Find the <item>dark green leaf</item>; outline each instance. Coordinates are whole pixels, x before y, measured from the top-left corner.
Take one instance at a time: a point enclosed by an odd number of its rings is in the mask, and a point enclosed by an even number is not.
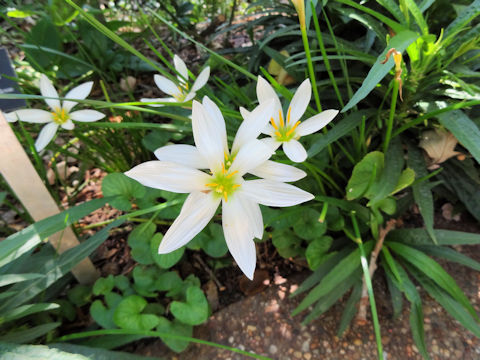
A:
[[[187,325],[197,325],[201,324],[207,320],[209,313],[209,306],[206,298],[203,292],[199,287],[192,286],[187,289],[186,294],[186,301],[184,302],[175,301],[171,303],[170,310],[176,319]]]

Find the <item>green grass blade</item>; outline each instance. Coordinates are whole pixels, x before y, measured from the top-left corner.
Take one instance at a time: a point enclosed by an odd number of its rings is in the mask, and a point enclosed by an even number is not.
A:
[[[426,359],[430,359],[426,345],[425,341],[424,324],[424,319],[423,312],[421,304],[416,303],[412,303],[410,310],[410,325],[412,333],[413,340],[414,340],[421,355]]]
[[[362,287],[362,283],[358,282],[353,288],[349,298],[345,305],[337,332],[337,337],[341,337],[353,319],[358,310],[357,306],[361,298]]]
[[[425,229],[421,228],[414,228],[410,229],[397,229],[390,232],[387,236],[387,241],[403,242],[401,243],[416,245],[432,245],[432,241]],[[434,230],[435,236],[439,245],[473,245],[480,244],[480,234],[446,230]]]
[[[455,250],[448,247],[436,246],[431,246],[425,245],[423,246],[419,246],[418,249],[433,256],[446,259],[460,264],[471,268],[477,271],[480,271],[480,262],[477,261]]]

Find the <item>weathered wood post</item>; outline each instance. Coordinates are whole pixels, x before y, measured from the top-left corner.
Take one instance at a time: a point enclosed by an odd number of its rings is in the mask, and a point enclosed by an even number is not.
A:
[[[0,110],[0,172],[13,191],[34,220],[38,221],[50,216],[54,215],[60,212],[58,207],[54,200],[51,196],[14,133]],[[61,253],[79,244],[78,240],[70,227],[63,231],[55,234],[49,237],[49,241],[56,250]],[[100,276],[91,261],[87,257],[72,270],[73,274],[80,283],[92,283]]]

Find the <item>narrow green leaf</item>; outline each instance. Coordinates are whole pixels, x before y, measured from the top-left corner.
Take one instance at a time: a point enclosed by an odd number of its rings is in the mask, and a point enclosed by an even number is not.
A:
[[[88,357],[89,360],[112,360],[110,359],[119,360],[165,360],[165,358],[161,358],[157,356],[153,357],[147,357],[124,352],[116,351],[111,351],[102,349],[79,345],[66,343],[55,343],[47,345],[49,346],[47,347],[57,349],[71,353],[79,354]],[[64,358],[58,360],[69,360]],[[49,357],[48,360],[54,360]]]
[[[480,262],[477,261],[455,250],[448,247],[424,245],[417,247],[422,251],[431,255],[449,260],[471,268],[477,271],[480,271]]]
[[[48,323],[24,330],[21,330],[7,333],[6,335],[0,337],[0,342],[23,343],[27,343],[32,341],[46,334],[56,328],[62,324],[59,322],[51,322],[53,323]]]
[[[354,286],[349,298],[345,305],[337,332],[337,337],[341,337],[353,319],[358,310],[357,305],[361,299],[362,289],[362,283],[360,282]]]
[[[423,35],[428,35],[428,26],[423,16],[421,11],[414,0],[405,0],[405,4],[407,5],[408,9],[412,14],[416,21],[416,22],[420,29]]]
[[[452,277],[436,262],[422,252],[406,245],[397,242],[387,241],[387,246],[409,263],[410,263],[445,290],[466,309],[477,319],[479,319],[474,309],[468,299]]]
[[[55,349],[51,349],[43,345],[19,345],[4,343],[0,343],[0,358],[7,360],[30,360],[37,359],[60,360],[102,360],[94,357],[86,357],[82,355],[69,353]],[[121,359],[115,358],[118,360],[123,360]]]
[[[2,322],[4,323],[30,315],[36,313],[50,310],[58,308],[59,306],[58,304],[50,303],[37,303],[33,304],[23,305],[8,311],[4,317],[0,317],[0,325]]]
[[[392,280],[390,272],[386,272],[387,285],[389,290],[390,296],[391,301],[393,309],[393,317],[394,319],[398,318],[401,314],[403,309],[403,296],[401,290],[396,286],[396,282]]]
[[[315,286],[292,313],[292,317],[298,314],[327,294],[340,284],[341,282],[346,280],[353,272],[358,271],[360,264],[360,249],[356,249],[340,261],[336,265],[320,282],[317,286]],[[365,243],[365,249],[368,254],[373,246],[373,242],[371,241]]]
[[[456,18],[453,22],[449,24],[445,31],[445,39],[455,35],[460,31],[466,27],[472,20],[480,14],[480,0],[475,0],[462,11]]]
[[[440,123],[448,129],[458,140],[464,147],[468,149],[472,156],[480,163],[480,130],[476,124],[461,110],[455,110],[447,113],[442,113],[437,115]],[[478,0],[479,6],[480,8],[480,0]]]
[[[421,215],[425,224],[426,229],[431,238],[434,243],[437,243],[433,227],[434,223],[434,211],[433,196],[428,181],[423,181],[414,184],[412,187],[414,199],[419,209]],[[418,179],[428,175],[428,171],[425,162],[424,157],[419,148],[409,143],[408,146],[408,158],[407,160],[408,166],[412,168]]]
[[[426,345],[425,340],[424,325],[424,321],[423,312],[421,304],[416,303],[412,303],[410,310],[410,325],[412,333],[412,336],[418,349],[422,356],[426,359],[430,359]]]
[[[397,51],[402,52],[414,41],[418,38],[418,34],[408,30],[404,30],[397,33],[391,40],[386,48],[378,57],[376,62],[370,70],[362,85],[353,96],[347,104],[340,112],[345,112],[353,107],[368,95],[387,74],[394,65],[394,61],[392,56],[385,64],[380,64],[385,58],[386,54],[391,48],[395,48]]]
[[[28,273],[26,274],[12,274],[0,275],[0,287],[16,283],[34,279],[44,276],[41,274],[32,273]]]
[[[397,229],[390,232],[387,236],[387,241],[392,241],[401,242],[406,244],[419,245],[431,245],[432,242],[426,230],[422,228],[413,228],[411,229]],[[480,244],[480,234],[446,230],[434,230],[435,236],[438,242],[438,245],[471,245]]]

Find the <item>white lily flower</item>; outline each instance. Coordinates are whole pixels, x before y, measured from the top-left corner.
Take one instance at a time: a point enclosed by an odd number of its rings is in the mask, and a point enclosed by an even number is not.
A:
[[[202,103],[193,100],[192,117],[192,124],[195,146],[185,145],[171,145],[160,148],[154,153],[161,161],[151,161],[138,165],[125,174],[146,186],[181,193],[190,193],[185,202],[178,217],[167,231],[159,247],[159,253],[169,253],[183,246],[199,233],[210,221],[222,202],[222,222],[225,239],[230,252],[241,269],[249,279],[253,278],[256,261],[255,245],[253,238],[263,238],[263,221],[259,204],[270,206],[291,206],[313,199],[313,195],[292,185],[277,181],[263,179],[251,180],[242,179],[244,175],[268,160],[273,153],[272,149],[256,138],[267,123],[273,107],[273,102],[262,104],[254,112],[261,121],[241,124],[230,152],[228,148],[225,123],[219,108],[206,96]],[[208,172],[198,170],[208,168]]]
[[[299,121],[307,108],[311,98],[311,85],[309,79],[305,80],[298,88],[292,99],[285,118],[279,98],[270,84],[266,80],[259,76],[257,84],[257,96],[260,104],[274,99],[274,115],[270,120],[271,124],[266,126],[265,133],[272,137],[262,140],[275,150],[281,145],[283,145],[283,150],[288,158],[292,161],[297,162],[301,162],[305,161],[307,157],[307,153],[305,149],[298,140],[303,136],[311,134],[321,129],[325,126],[338,114],[339,110],[326,110],[302,122]],[[244,112],[244,116],[248,116],[248,112]]]
[[[179,74],[177,77],[178,83],[175,83],[167,78],[158,74],[154,75],[154,80],[159,89],[172,97],[164,98],[143,98],[139,100],[142,102],[166,102],[181,103],[189,101],[195,98],[196,92],[202,88],[208,81],[210,73],[210,67],[208,66],[199,74],[192,87],[189,89],[188,76],[188,70],[185,63],[179,56],[175,55],[174,60],[175,69]],[[150,106],[160,107],[163,104],[150,104]]]
[[[37,109],[27,109],[19,110],[6,114],[7,122],[14,122],[18,120],[31,123],[47,123],[40,132],[35,143],[35,147],[37,151],[42,151],[53,138],[59,126],[67,130],[72,130],[75,126],[73,121],[84,122],[92,122],[97,121],[105,117],[104,114],[95,110],[80,110],[71,112],[72,108],[78,103],[74,101],[66,100],[62,103],[57,99],[59,96],[51,81],[42,73],[40,80],[40,91],[43,97],[50,97],[50,99],[45,99],[45,101],[52,111],[48,111]],[[91,91],[93,85],[92,81],[82,84],[70,90],[65,96],[65,98],[82,100],[86,98]]]

